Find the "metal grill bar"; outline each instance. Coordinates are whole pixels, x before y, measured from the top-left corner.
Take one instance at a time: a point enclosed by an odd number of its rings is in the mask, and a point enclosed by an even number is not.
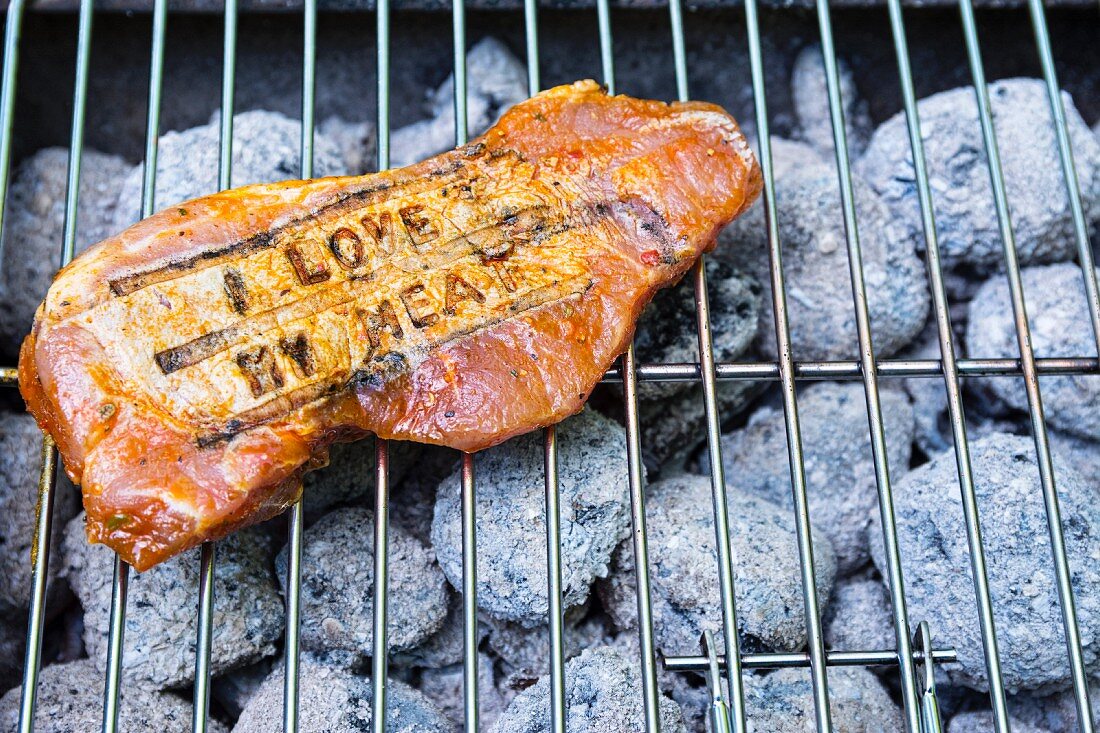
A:
[[[196,647],[196,657],[192,725],[193,733],[206,733],[209,719],[210,684],[214,605],[214,586],[216,555],[215,543],[207,542],[202,545],[200,557],[199,602]],[[218,190],[225,190],[231,187],[236,48],[237,36],[237,0],[225,0],[224,10],[223,59],[221,114],[219,129]]]
[[[799,381],[829,380],[838,381],[862,379],[861,362],[853,360],[831,360],[827,361],[794,361],[794,378]],[[942,360],[937,359],[882,359],[876,365],[878,377],[888,379],[911,378],[940,378],[943,374]],[[715,376],[718,381],[781,381],[780,365],[776,362],[720,362],[715,364]],[[1020,360],[1008,358],[958,358],[955,363],[960,377],[1019,377],[1023,375]],[[636,377],[642,382],[688,382],[701,380],[701,370],[697,363],[649,363],[636,366]],[[1094,357],[1036,358],[1036,373],[1041,376],[1068,375],[1097,372],[1100,368],[1100,360]],[[3,366],[0,370],[0,386],[17,387],[17,368]],[[621,366],[613,366],[604,374],[603,383],[621,383],[623,379]]]
[[[20,733],[33,733],[37,687],[41,658],[41,647],[48,574],[48,563],[52,525],[54,490],[54,477],[57,466],[57,452],[53,439],[48,435],[43,438],[41,451],[42,465],[39,479],[33,562],[34,570],[24,667],[24,672],[20,703]]]
[[[659,733],[660,725],[657,667],[652,612],[645,505],[644,467],[642,459],[636,376],[635,346],[633,338],[621,359],[628,472],[628,481],[631,503],[632,544],[635,569],[637,616],[644,719],[647,733]],[[602,72],[609,93],[616,93],[609,0],[597,0]]]
[[[764,652],[764,653],[743,653],[741,661],[744,669],[761,669],[806,668],[811,666],[812,660],[809,652]],[[845,651],[828,650],[825,654],[828,666],[898,666],[899,660],[895,650]],[[672,671],[706,671],[709,665],[708,656],[697,655],[695,656],[670,656],[663,659],[665,668]],[[953,648],[932,650],[932,659],[938,663],[949,663],[957,661],[957,654]],[[914,654],[914,660],[923,661],[923,652],[916,650]],[[724,656],[718,655],[717,660],[720,667],[725,667],[726,661]]]
[[[376,439],[376,476],[374,598],[373,603],[372,710],[372,733],[385,733],[388,721],[388,588],[389,462],[388,440]],[[390,167],[389,133],[390,29],[390,11],[389,0],[377,0],[376,11],[377,159],[377,169],[382,172]]]
[[[479,715],[478,670],[479,664],[478,643],[476,542],[476,500],[474,455],[465,452],[462,459],[462,514],[463,588],[464,656],[464,712],[465,730],[474,733],[479,730]]]
[[[721,452],[721,437],[714,369],[714,354],[709,311],[709,304],[704,256],[700,256],[693,268],[696,318],[700,364],[703,388],[706,429],[710,464],[713,512],[715,520],[715,534],[725,651],[729,664],[727,684],[731,719],[735,733],[742,733],[747,729],[742,672],[740,666],[740,648],[737,619],[732,553],[729,527],[727,494]],[[679,100],[684,103],[690,99],[682,14],[680,0],[669,0],[675,74]],[[827,708],[824,717],[828,718]]]
[[[9,180],[15,95],[18,73],[19,45],[25,4],[25,0],[10,0],[5,16],[4,61],[3,75],[0,84],[0,263],[4,262],[4,215],[6,210],[7,194]]]
[[[899,657],[901,689],[908,731],[912,733],[920,732],[919,706],[912,657],[911,635],[904,592],[904,582],[896,528],[883,420],[875,361],[862,259],[839,81],[828,0],[816,0],[833,134],[833,141],[838,174],[860,353],[879,503],[897,647]]]
[[[1079,727],[1082,733],[1092,733],[1093,726],[1087,679],[1061,520],[1059,504],[1031,338],[1025,299],[1003,175],[992,117],[972,3],[968,0],[959,0],[968,57],[971,69],[986,155],[1003,247],[1033,435],[1035,442],[1056,578],[1056,583],[1076,702]]]
[[[143,172],[141,218],[149,217],[155,211],[155,185],[157,169],[157,160],[167,17],[167,0],[156,0],[154,7],[144,166]],[[104,702],[103,733],[114,733],[118,728],[119,720],[120,686],[123,660],[125,621],[129,566],[116,555],[114,567]]]
[[[1009,733],[1009,722],[977,503],[967,438],[966,421],[961,392],[952,327],[943,278],[931,193],[927,171],[903,17],[900,0],[888,0],[888,4],[915,172],[925,240],[926,258],[933,300],[953,437],[976,601],[992,711],[996,733]]]
[[[300,714],[299,680],[300,676],[301,562],[304,522],[303,504],[300,498],[288,512],[288,558],[286,588],[286,637],[284,653],[284,713],[283,728],[286,733],[297,733]],[[304,180],[313,177],[316,73],[317,0],[303,0],[303,48],[300,174]]]
[[[1043,74],[1047,89],[1060,160],[1065,180],[1079,259],[1086,293],[1086,299],[1098,352],[1100,355],[1100,297],[1087,225],[1083,209],[1078,178],[1066,122],[1064,104],[1061,98],[1042,0],[1028,0],[1029,11]]]
[[[371,659],[371,683],[373,692],[371,703],[371,728],[374,733],[385,733],[388,718],[389,658],[389,442],[378,437],[375,442],[376,454],[374,501],[374,602],[372,612],[374,616],[374,653]],[[389,0],[377,0],[375,11],[375,53],[377,96],[377,171],[385,171],[389,166]]]
[[[769,257],[779,373],[781,383],[792,490],[795,505],[796,527],[804,602],[816,721],[819,732],[833,730],[829,703],[824,642],[817,592],[812,533],[809,512],[803,451],[786,296],[786,289],[782,263],[782,251],[778,228],[768,113],[756,0],[745,0],[746,21],[762,171],[764,179],[764,210],[769,247]]]
[[[388,441],[377,439],[376,465],[374,569],[373,625],[372,686],[372,730],[376,733],[385,733],[387,724],[388,656],[388,586],[389,468]]]

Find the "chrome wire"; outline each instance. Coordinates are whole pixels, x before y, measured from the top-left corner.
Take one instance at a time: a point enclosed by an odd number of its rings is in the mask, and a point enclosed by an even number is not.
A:
[[[775,186],[758,11],[756,0],[745,0],[746,23],[764,189],[763,194],[764,213],[767,232],[779,375],[782,392],[787,446],[796,522],[796,528],[811,674],[811,682],[817,730],[823,733],[832,730],[823,632],[818,594],[802,440],[782,257],[782,248],[778,228]],[[715,457],[711,456],[711,465],[715,466]]]
[[[372,677],[372,733],[385,733],[387,726],[388,654],[388,558],[389,506],[389,454],[387,441],[378,438],[376,450],[376,466],[374,568]]]
[[[656,645],[654,637],[645,506],[645,478],[641,447],[641,436],[637,390],[635,346],[632,340],[621,360],[620,374],[622,374],[629,487],[631,502],[632,543],[635,569],[639,648],[644,717],[647,733],[658,733],[660,729],[659,696],[657,677]],[[616,94],[616,82],[614,74],[613,45],[609,0],[597,0],[598,23],[603,80],[610,94]]]
[[[36,515],[31,561],[33,573],[20,703],[19,733],[30,733],[34,728],[38,677],[40,669],[53,518],[57,479],[58,455],[54,441],[49,435],[43,434]],[[94,9],[92,0],[81,0],[78,30],[72,120],[67,175],[63,237],[59,263],[62,267],[72,260],[75,250],[80,175],[83,149],[89,66]],[[0,222],[6,200],[11,131],[19,32],[23,8],[21,3],[9,6],[7,18],[9,25],[5,40],[5,71],[0,99],[0,115],[3,128],[3,140],[0,145]],[[0,268],[3,261],[2,241],[0,241]]]
[[[976,602],[995,730],[999,733],[1008,733],[1010,727],[979,515],[967,437],[966,420],[961,391],[952,326],[943,275],[931,193],[903,16],[901,0],[887,0],[911,149],[925,241],[925,250],[941,354],[948,409],[951,424]]]
[[[26,0],[10,0],[5,15],[5,22],[2,81],[0,79],[0,269],[3,269],[5,239],[4,226],[9,180],[14,117],[15,95],[19,64],[19,45]]]
[[[825,653],[828,666],[897,666],[899,661],[896,650],[856,650],[834,651],[830,650]],[[741,662],[744,669],[761,669],[806,668],[812,664],[809,652],[763,652],[761,653],[743,653]],[[709,667],[709,660],[707,656],[670,656],[664,658],[664,667],[671,671],[694,671],[705,672]],[[957,652],[952,648],[933,649],[932,656],[934,661],[941,664],[957,662]],[[914,650],[913,661],[923,661],[922,651]],[[719,656],[717,660],[720,667],[725,667],[725,656]]]
[[[372,733],[385,733],[388,721],[388,663],[389,564],[388,541],[389,515],[389,442],[376,438],[375,556],[374,565],[372,687]],[[377,0],[376,8],[377,170],[384,171],[390,167],[389,133],[390,31],[390,13],[389,0]]]
[[[1082,646],[1061,519],[1059,502],[1029,324],[1021,273],[1008,205],[1003,172],[993,122],[973,7],[971,0],[959,0],[959,4],[967,50],[1004,254],[1031,424],[1039,467],[1041,488],[1046,515],[1058,596],[1076,704],[1079,728],[1082,733],[1092,733],[1094,726],[1088,692],[1087,672],[1083,659]]]
[[[300,634],[301,608],[300,604],[302,540],[304,525],[303,501],[299,499],[288,512],[288,557],[286,587],[286,636],[284,652],[284,700],[283,723],[284,733],[295,733],[298,729],[299,718]],[[313,177],[316,73],[317,0],[303,0],[303,47],[300,173],[302,180]]]
[[[156,0],[154,4],[151,54],[141,198],[141,219],[150,216],[155,210],[157,163],[167,20],[167,0]],[[108,655],[104,696],[103,733],[113,733],[118,730],[119,718],[120,688],[123,660],[126,606],[128,593],[129,565],[115,555],[108,640]]]
[[[39,475],[34,544],[32,548],[33,580],[24,665],[23,683],[21,688],[19,733],[29,733],[33,732],[38,678],[40,669],[42,636],[45,623],[44,612],[48,579],[48,568],[55,488],[55,475],[58,455],[53,439],[48,435],[44,435],[41,448],[41,470]]]
[[[463,689],[465,731],[476,733],[479,729],[479,713],[478,670],[479,664],[477,602],[476,499],[474,455],[464,452],[462,459],[462,491],[463,617],[464,636]]]
[[[913,651],[904,591],[904,582],[895,519],[888,459],[865,284],[844,118],[828,0],[816,0],[817,12],[824,62],[835,153],[848,252],[849,265],[870,434],[885,552],[887,578],[889,586],[898,654],[902,697],[907,728],[912,733],[920,732],[920,711],[913,662]]]
[[[194,733],[205,733],[208,727],[209,713],[212,641],[213,637],[214,589],[216,550],[214,543],[207,542],[202,545],[200,556],[199,605],[196,646],[195,680],[193,702],[192,728]],[[223,57],[222,89],[219,134],[218,177],[218,191],[231,188],[234,102],[237,31],[237,0],[225,0],[224,8]]]
[[[1061,95],[1042,0],[1028,0],[1029,11],[1049,101],[1060,161],[1065,181],[1079,260],[1082,270],[1087,304],[1098,354],[1100,354],[1100,296],[1086,218],[1083,209],[1080,187],[1069,136],[1064,104]]]
[[[703,386],[707,440],[710,468],[719,582],[726,659],[730,660],[727,681],[731,720],[735,733],[744,733],[746,726],[743,680],[741,667],[732,552],[729,524],[729,506],[722,459],[720,418],[718,409],[714,354],[704,256],[700,256],[692,270],[695,290],[695,302],[701,377]],[[689,101],[689,92],[681,0],[669,0],[677,91],[680,102]],[[826,720],[828,715],[826,700]]]

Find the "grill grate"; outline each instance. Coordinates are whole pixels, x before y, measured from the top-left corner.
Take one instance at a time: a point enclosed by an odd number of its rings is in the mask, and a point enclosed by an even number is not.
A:
[[[971,0],[958,0],[1000,228],[1021,359],[956,359],[900,0],[887,0],[923,220],[928,270],[942,358],[937,360],[877,360],[873,349],[828,0],[816,0],[831,116],[860,351],[860,359],[795,363],[791,354],[780,236],[777,225],[757,0],[743,0],[762,167],[778,360],[770,363],[714,363],[703,262],[693,268],[700,360],[694,364],[637,364],[632,346],[604,381],[623,383],[645,718],[648,732],[658,731],[657,661],[653,636],[637,393],[637,381],[701,381],[703,388],[726,647],[720,655],[709,638],[704,655],[664,658],[666,669],[709,672],[716,730],[746,731],[742,672],[749,668],[810,667],[818,732],[830,730],[827,666],[897,665],[908,733],[940,731],[932,674],[935,663],[953,661],[953,649],[934,649],[927,624],[920,623],[915,637],[907,614],[879,395],[879,378],[940,377],[945,382],[995,726],[998,733],[1010,730],[968,447],[960,385],[963,376],[1024,376],[1081,732],[1091,733],[1093,726],[1038,375],[1098,373],[1098,358],[1036,358],[1032,350],[1025,304]],[[863,381],[885,543],[896,649],[828,652],[824,649],[814,570],[796,382],[822,379]],[[782,388],[809,650],[795,653],[742,653],[738,643],[716,388],[717,380],[775,380]],[[1100,354],[1100,298],[1042,0],[1027,0],[1055,128],[1094,333]],[[53,440],[44,436],[26,658],[19,731],[32,732],[41,650],[57,459]],[[545,472],[551,665],[551,730],[565,733],[559,498],[555,430],[545,430]],[[473,456],[465,455],[462,464],[464,703],[467,730],[478,730],[475,481]],[[387,636],[388,447],[378,440],[377,464],[373,682],[375,732],[386,730]],[[81,0],[62,265],[73,258],[94,0]],[[301,502],[288,512],[289,552],[286,595],[284,731],[297,731],[301,557],[303,516]],[[155,0],[142,203],[143,217],[153,213],[168,0]],[[209,704],[215,544],[202,546],[193,731],[206,731]],[[0,109],[0,223],[8,185],[19,38],[26,0],[11,0],[7,10]],[[102,730],[117,731],[129,566],[115,559]],[[229,188],[237,31],[237,0],[225,0],[224,44],[218,188]],[[317,14],[317,0],[304,0],[301,176],[312,175]],[[390,0],[377,0],[378,168],[389,167]],[[456,144],[466,142],[465,12],[462,0],[454,0],[453,15]],[[689,97],[681,0],[669,0],[673,60],[679,98]],[[524,0],[529,93],[539,91],[538,0]],[[615,92],[610,0],[596,0],[603,80]],[[0,385],[15,386],[15,368],[0,368]]]

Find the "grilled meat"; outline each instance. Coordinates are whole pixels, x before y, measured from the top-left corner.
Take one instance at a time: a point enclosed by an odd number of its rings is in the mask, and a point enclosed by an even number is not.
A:
[[[474,451],[573,414],[632,335],[636,317],[658,288],[672,284],[714,243],[718,230],[751,204],[761,189],[759,169],[734,120],[717,106],[699,103],[672,104],[607,95],[591,81],[555,88],[511,109],[483,136],[468,145],[407,168],[373,175],[248,186],[174,206],[93,247],[59,273],[21,350],[20,387],[31,412],[56,441],[71,479],[82,485],[90,540],[107,544],[140,571],[195,545],[277,514],[299,498],[302,472],[325,462],[329,444],[374,434]]]

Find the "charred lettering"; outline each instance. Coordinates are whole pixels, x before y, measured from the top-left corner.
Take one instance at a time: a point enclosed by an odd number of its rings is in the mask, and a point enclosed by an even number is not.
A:
[[[438,238],[440,233],[432,218],[424,215],[425,207],[419,204],[414,204],[400,209],[399,214],[409,236],[415,246],[422,246]]]
[[[424,285],[418,283],[404,289],[400,294],[400,299],[405,307],[410,319],[417,328],[425,328],[434,324],[439,321],[439,315],[432,310],[432,303],[426,294]]]
[[[447,315],[455,315],[458,304],[465,300],[473,300],[479,303],[484,303],[485,295],[458,275],[448,272],[445,278],[445,303],[444,310]]]
[[[279,343],[281,351],[291,359],[300,377],[311,377],[316,372],[312,347],[307,334],[303,330],[292,337],[282,337]]]
[[[284,385],[285,380],[276,360],[274,352],[264,344],[255,349],[239,352],[234,359],[248,383],[253,396],[257,398],[267,393],[281,389]]]
[[[388,212],[381,212],[375,217],[368,215],[362,217],[360,222],[369,236],[384,254],[393,254],[396,250],[398,239],[398,234],[392,214]]]
[[[229,300],[231,306],[236,313],[243,315],[247,312],[249,305],[249,295],[241,273],[235,267],[226,267],[223,272],[223,276],[224,290]]]
[[[513,294],[518,288],[517,279],[514,274],[508,266],[504,258],[485,259],[483,262],[487,267],[491,269],[506,291]]]
[[[365,331],[370,347],[368,358],[372,357],[382,344],[382,336],[387,330],[395,340],[401,340],[404,334],[396,312],[390,301],[384,299],[375,310],[360,309],[356,312]]]
[[[302,285],[314,285],[328,280],[331,276],[331,271],[322,259],[308,260],[298,245],[292,244],[285,249],[286,255],[293,267]]]
[[[340,227],[329,238],[329,248],[340,266],[347,270],[354,270],[362,266],[366,259],[364,246],[362,240],[356,232],[346,227]]]

